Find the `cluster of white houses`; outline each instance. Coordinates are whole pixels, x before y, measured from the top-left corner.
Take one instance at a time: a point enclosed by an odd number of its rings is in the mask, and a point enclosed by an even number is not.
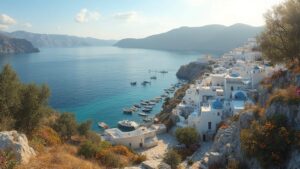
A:
[[[213,59],[212,71],[203,75],[200,79],[196,80],[195,84],[191,84],[180,104],[172,111],[173,115],[177,116],[176,127],[192,127],[196,129],[201,136],[203,141],[210,140],[216,132],[218,124],[224,119],[238,113],[243,110],[246,104],[252,104],[253,102],[249,96],[254,92],[258,84],[266,77],[271,76],[273,72],[281,67],[272,67],[261,59],[261,53],[254,50],[257,46],[255,39],[249,39],[245,45],[235,49],[217,59]],[[139,148],[148,148],[157,145],[157,134],[165,131],[166,127],[162,124],[155,124],[149,127],[140,127],[133,131],[127,132],[123,132],[117,128],[104,130],[103,138],[113,144],[120,144],[125,145],[134,149]],[[206,58],[204,62],[208,62],[208,58]]]
[[[261,53],[254,50],[257,46],[255,39],[249,39],[247,43],[242,47],[237,48],[225,54],[221,58],[213,60],[216,62],[212,66],[212,72],[204,75],[192,85],[190,87],[187,91],[181,103],[173,110],[173,114],[179,117],[176,123],[177,127],[192,127],[196,129],[201,136],[203,141],[211,139],[215,133],[218,125],[223,119],[236,114],[243,110],[246,104],[252,104],[253,102],[249,96],[254,92],[258,84],[266,77],[271,76],[274,71],[280,67],[274,68],[261,59]]]

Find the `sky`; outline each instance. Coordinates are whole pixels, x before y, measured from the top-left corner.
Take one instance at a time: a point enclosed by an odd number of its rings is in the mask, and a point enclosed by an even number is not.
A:
[[[19,30],[23,30],[37,33],[60,34],[64,34],[105,39],[139,38],[167,31],[178,27],[185,26],[193,27],[211,24],[220,24],[228,26],[237,23],[242,23],[254,26],[260,26],[264,25],[263,14],[274,6],[284,0],[0,0],[0,30],[9,32]]]

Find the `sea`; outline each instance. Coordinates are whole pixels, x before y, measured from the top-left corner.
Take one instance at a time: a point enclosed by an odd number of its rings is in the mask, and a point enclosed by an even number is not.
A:
[[[0,65],[11,64],[18,74],[23,83],[28,83],[47,84],[51,91],[51,96],[48,103],[55,109],[61,112],[71,112],[75,114],[77,121],[81,122],[89,119],[93,121],[92,129],[95,131],[100,131],[97,125],[99,121],[104,122],[111,127],[116,127],[119,120],[133,120],[142,124],[142,118],[137,112],[130,115],[123,114],[122,108],[130,107],[134,104],[139,104],[141,100],[147,100],[152,99],[163,94],[165,89],[178,82],[176,77],[176,73],[180,66],[204,57],[202,53],[181,53],[140,49],[127,49],[115,47],[80,47],[78,48],[41,48],[39,53],[0,56]],[[155,106],[153,110],[149,115],[150,117],[160,112],[162,104],[162,102]],[[144,86],[140,84],[144,81],[151,81],[151,84]],[[129,82],[137,82],[137,86],[131,86]],[[150,76],[156,76],[157,80],[151,80]],[[158,72],[162,70],[169,71],[164,74]]]

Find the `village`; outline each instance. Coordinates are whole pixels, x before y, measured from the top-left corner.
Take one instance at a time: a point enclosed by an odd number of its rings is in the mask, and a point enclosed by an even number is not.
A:
[[[175,125],[167,133],[167,127],[163,124],[149,124],[145,126],[141,126],[134,130],[129,132],[122,131],[118,128],[106,129],[102,135],[102,139],[108,141],[114,145],[124,145],[133,149],[147,156],[147,160],[141,164],[145,168],[156,168],[163,158],[163,154],[169,149],[173,147],[180,146],[174,135],[176,129],[190,127],[195,129],[198,133],[202,146],[200,151],[196,151],[193,156],[199,156],[198,159],[202,157],[206,151],[208,151],[213,141],[219,125],[223,121],[241,112],[245,107],[255,103],[255,96],[257,93],[257,87],[264,78],[271,76],[273,72],[284,68],[279,65],[274,66],[262,59],[262,55],[257,49],[256,39],[251,38],[241,47],[236,48],[219,58],[206,57],[195,61],[201,64],[209,64],[212,70],[204,74],[192,84],[187,89],[181,103],[176,106],[172,111],[172,115]]]

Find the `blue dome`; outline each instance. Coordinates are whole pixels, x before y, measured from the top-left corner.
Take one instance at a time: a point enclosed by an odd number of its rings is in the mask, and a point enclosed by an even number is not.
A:
[[[238,77],[241,76],[237,73],[233,73],[229,76],[234,77]]]
[[[244,93],[240,91],[236,93],[235,92],[234,99],[237,100],[246,100],[246,97]]]
[[[218,99],[216,99],[216,100],[212,102],[212,105],[213,109],[222,109],[223,107],[223,103]]]

